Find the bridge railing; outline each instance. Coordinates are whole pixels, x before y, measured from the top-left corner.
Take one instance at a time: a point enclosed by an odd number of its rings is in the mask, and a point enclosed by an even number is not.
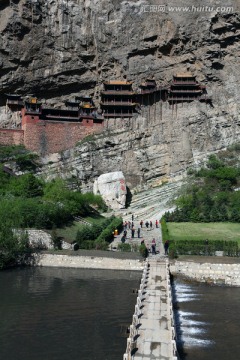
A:
[[[127,345],[125,354],[123,356],[123,360],[131,360],[132,358],[132,353],[133,351],[136,347],[136,341],[138,333],[138,329],[140,322],[140,316],[142,315],[141,306],[142,308],[142,303],[144,300],[144,289],[146,285],[148,277],[149,270],[148,261],[146,261],[145,264],[142,276],[140,285],[140,289],[138,290],[138,294],[136,302],[135,309],[132,321],[132,324],[130,325],[129,336],[127,340]]]
[[[177,353],[176,336],[175,325],[173,308],[172,299],[172,290],[169,273],[169,264],[170,263],[166,262],[166,271],[168,276],[167,277],[167,296],[168,300],[167,304],[167,309],[170,319],[171,323],[172,345],[172,350],[173,360],[177,360],[178,358]]]

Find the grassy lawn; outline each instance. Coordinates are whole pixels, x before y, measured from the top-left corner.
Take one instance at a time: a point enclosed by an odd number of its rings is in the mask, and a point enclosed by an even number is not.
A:
[[[74,221],[72,224],[63,228],[57,228],[56,231],[58,236],[62,238],[63,238],[63,240],[69,243],[70,243],[76,239],[76,237],[77,231],[85,224],[79,223],[81,222]],[[103,220],[105,219],[105,218],[99,215],[95,215],[94,217],[85,217],[84,220],[89,222],[90,223],[95,224],[99,223]]]
[[[170,237],[170,239],[179,240],[203,240],[207,239],[212,240],[233,240],[237,241],[240,246],[240,224],[238,223],[190,223],[192,222],[180,223],[168,222],[167,225]]]

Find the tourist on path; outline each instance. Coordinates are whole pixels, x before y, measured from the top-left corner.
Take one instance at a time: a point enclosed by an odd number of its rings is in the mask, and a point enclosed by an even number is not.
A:
[[[143,225],[143,220],[141,220],[140,223],[141,229]]]
[[[152,221],[150,221],[150,227],[152,230]]]
[[[124,233],[125,239],[127,236],[127,230],[124,230],[123,235]]]
[[[166,256],[168,254],[169,242],[169,240],[166,240],[164,244],[165,254]]]
[[[146,220],[145,225],[148,229],[149,224],[148,220],[147,222]]]
[[[141,227],[139,226],[137,230],[138,234],[138,238],[140,238]]]
[[[158,228],[158,224],[159,224],[157,219],[156,222],[156,228]]]
[[[152,249],[152,254],[155,255],[156,255],[156,243],[155,238],[153,238],[151,247]]]
[[[132,226],[132,238],[134,238],[135,230],[134,226],[133,228]]]
[[[125,243],[126,238],[125,238],[124,234],[121,239],[121,242],[124,243]]]
[[[124,226],[124,230],[127,230],[128,224],[127,220],[126,222],[125,220]]]
[[[131,229],[131,223],[132,222],[128,221],[128,228]]]

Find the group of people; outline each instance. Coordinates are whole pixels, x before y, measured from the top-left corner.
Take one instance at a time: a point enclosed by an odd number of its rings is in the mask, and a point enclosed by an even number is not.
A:
[[[135,228],[133,220],[134,220],[134,216],[132,214],[132,221],[125,221],[123,225],[123,229],[124,229],[122,238],[121,239],[121,243],[125,243],[127,237],[127,233],[129,229],[131,233],[131,238],[135,238]],[[148,244],[146,247],[148,250],[148,252],[150,252],[154,255],[156,255],[157,251],[156,250],[156,241],[153,237],[150,248]],[[143,220],[141,220],[137,229],[137,237],[140,238],[141,236],[141,228],[142,230],[144,224]],[[151,220],[145,222],[145,226],[148,230],[148,228],[152,229],[153,227],[153,223]],[[169,241],[166,241],[164,244],[164,247],[165,255],[168,255]],[[159,229],[159,223],[160,223],[157,219],[155,222],[155,227]],[[141,245],[146,243],[144,241],[142,238]]]
[[[125,221],[123,225],[125,231],[126,230],[128,229],[131,230],[134,228],[134,224],[133,219],[131,223],[131,221]],[[153,227],[153,223],[150,219],[150,221],[147,220],[145,223],[145,226],[148,230],[148,228],[152,229]],[[159,222],[157,219],[155,222],[155,227],[158,228],[159,228]],[[143,228],[144,223],[142,219],[140,222],[140,227],[138,228]]]
[[[148,229],[148,228],[152,229],[153,227],[153,222],[150,220],[148,223],[148,219],[145,223],[146,228]],[[155,222],[155,227],[158,228],[159,226],[159,222],[157,219]],[[140,222],[141,229],[142,228],[144,223],[142,219]]]

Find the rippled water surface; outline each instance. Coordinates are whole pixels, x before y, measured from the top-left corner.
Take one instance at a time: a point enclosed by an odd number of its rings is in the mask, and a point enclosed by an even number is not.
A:
[[[190,284],[179,279],[175,279],[174,283],[175,303],[176,311],[175,311],[181,359],[192,360],[233,360],[240,359],[240,288],[222,287],[194,283]]]
[[[132,290],[138,287],[141,273],[137,272],[111,271],[75,269],[39,268],[34,269],[26,268],[0,272],[0,359],[5,360],[112,360],[122,359],[126,346],[126,338],[120,334],[121,325],[130,324],[137,296],[132,294]]]

